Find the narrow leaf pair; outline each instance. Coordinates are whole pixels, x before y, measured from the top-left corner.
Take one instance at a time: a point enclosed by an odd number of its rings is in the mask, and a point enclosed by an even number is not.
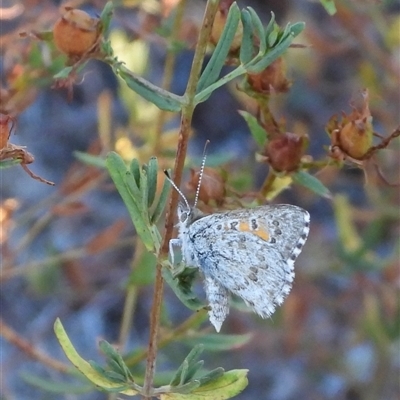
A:
[[[156,254],[158,253],[161,243],[161,237],[156,224],[162,213],[166,203],[170,184],[166,179],[156,202],[156,195],[158,176],[158,162],[155,157],[151,158],[148,165],[140,166],[138,160],[134,159],[128,168],[120,156],[114,152],[110,152],[106,160],[106,165],[113,181],[125,204],[138,234],[143,242],[147,250]]]

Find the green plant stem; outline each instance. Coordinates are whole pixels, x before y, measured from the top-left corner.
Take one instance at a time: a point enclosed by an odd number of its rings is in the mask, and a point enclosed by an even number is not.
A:
[[[195,94],[197,85],[200,75],[203,63],[204,58],[209,40],[211,34],[212,26],[219,4],[219,0],[208,0],[198,42],[196,48],[194,58],[192,63],[192,67],[185,94],[188,100],[188,103],[193,103],[193,99]]]
[[[119,352],[123,353],[127,340],[130,331],[132,327],[132,323],[136,304],[138,296],[138,290],[137,286],[130,282],[127,288],[126,293],[122,318],[121,323],[118,341],[118,346]],[[138,236],[135,236],[134,242],[135,253],[134,258],[131,263],[131,269],[134,269],[138,264],[143,253],[144,247],[143,243],[139,239],[138,241]],[[108,400],[116,400],[118,395],[117,393],[109,393],[108,396]]]
[[[176,60],[176,52],[171,46],[167,51],[164,73],[162,84],[162,88],[169,91],[171,86]],[[187,0],[181,0],[176,9],[176,14],[171,34],[169,40],[170,43],[173,44],[178,40],[179,33],[181,26],[187,2]],[[159,110],[158,118],[156,123],[156,127],[152,145],[153,147],[153,154],[157,156],[159,155],[161,149],[159,147],[161,143],[160,139],[167,114],[167,112],[163,110]]]
[[[134,312],[135,307],[137,299],[137,286],[132,283],[130,283],[127,289],[126,294],[123,313],[120,330],[118,342],[119,351],[123,353],[132,323]],[[137,267],[143,254],[144,246],[137,236],[134,240],[134,244],[135,252],[134,258],[131,263],[131,268],[132,270]]]
[[[196,99],[195,104],[199,103],[213,92],[220,87],[224,86],[232,80],[242,75],[246,72],[246,67],[242,65],[240,65],[232,71],[218,80],[218,81],[208,87],[196,95]]]
[[[178,146],[175,163],[173,178],[176,185],[180,185],[183,170],[194,107],[194,100],[197,83],[199,79],[203,62],[215,15],[218,9],[219,0],[208,0],[205,12],[198,42],[196,48],[189,79],[185,94],[187,102],[185,106],[182,110],[182,114]],[[150,319],[150,334],[144,385],[143,390],[144,398],[148,400],[151,396],[156,364],[157,344],[160,320],[164,283],[162,276],[162,269],[161,262],[157,264],[153,302]],[[178,192],[172,191],[166,215],[165,234],[160,254],[161,257],[167,254],[173,228],[173,221],[178,200]]]
[[[270,172],[267,177],[263,184],[263,185],[260,191],[262,196],[265,198],[271,189],[276,178],[276,176],[275,174]]]

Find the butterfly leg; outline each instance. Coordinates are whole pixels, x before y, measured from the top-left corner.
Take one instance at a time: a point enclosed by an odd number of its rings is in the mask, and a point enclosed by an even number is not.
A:
[[[179,275],[184,271],[185,267],[184,263],[180,263],[177,265],[175,265],[175,261],[174,246],[179,247],[183,246],[182,245],[182,241],[179,239],[171,239],[169,243],[169,252],[171,263],[172,271],[171,271],[174,278]]]
[[[174,265],[174,246],[179,247],[183,246],[182,245],[182,243],[181,239],[171,239],[169,242],[169,253],[172,265]]]

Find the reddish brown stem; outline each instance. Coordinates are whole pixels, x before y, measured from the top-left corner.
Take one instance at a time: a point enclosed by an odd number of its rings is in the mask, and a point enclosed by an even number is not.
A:
[[[48,366],[52,369],[61,372],[65,373],[70,371],[70,367],[67,365],[62,363],[57,360],[50,357],[37,349],[29,342],[20,336],[0,318],[0,335],[6,340],[18,348],[24,353],[30,357]]]

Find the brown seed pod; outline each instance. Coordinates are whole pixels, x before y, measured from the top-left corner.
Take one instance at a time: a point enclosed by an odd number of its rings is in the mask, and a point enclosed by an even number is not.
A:
[[[91,18],[89,14],[81,10],[75,9],[68,9],[59,20],[58,19],[53,28],[53,35],[55,44],[58,49],[70,57],[80,57],[91,50],[98,39],[99,33],[99,19],[95,18]]]
[[[327,125],[326,130],[331,138],[330,156],[335,159],[342,160],[346,159],[361,160],[372,146],[374,133],[372,123],[372,117],[369,108],[369,101],[368,90],[362,92],[362,102],[360,110],[353,106],[353,111],[349,114],[342,113],[341,120],[336,115],[332,116]]]
[[[372,145],[373,130],[371,122],[366,119],[362,120],[356,121],[351,121],[344,125],[341,129],[339,139],[340,147],[344,153],[351,157],[355,159],[361,159],[367,152]]]
[[[267,161],[276,172],[288,172],[296,170],[299,166],[301,160],[307,143],[307,137],[288,132],[286,132],[272,138],[267,144],[263,155],[267,157]]]
[[[341,119],[336,115],[332,116],[325,128],[331,139],[331,144],[329,148],[329,156],[333,159],[340,162],[349,162],[363,168],[367,179],[367,168],[370,161],[375,168],[377,174],[388,186],[400,186],[399,184],[392,184],[387,181],[374,158],[376,152],[387,147],[393,139],[400,136],[400,126],[395,129],[389,136],[383,137],[373,131],[372,117],[369,107],[369,94],[367,89],[362,92],[362,101],[361,106],[357,108],[352,104],[352,112],[349,114],[342,113]],[[382,140],[377,145],[373,145],[374,137],[378,137]]]
[[[286,77],[286,70],[285,63],[281,57],[276,60],[269,66],[259,73],[255,74],[248,74],[246,79],[255,92],[268,94],[272,92],[273,93],[280,93],[287,92],[290,86],[290,83]]]
[[[225,185],[225,181],[221,174],[216,170],[211,168],[205,167],[202,178],[199,195],[199,199],[207,205],[212,199],[219,205],[223,203],[225,196],[226,190]],[[197,188],[199,180],[199,175],[200,171],[198,170],[190,169],[191,175],[190,181],[187,184],[187,188],[190,190],[195,191]]]

